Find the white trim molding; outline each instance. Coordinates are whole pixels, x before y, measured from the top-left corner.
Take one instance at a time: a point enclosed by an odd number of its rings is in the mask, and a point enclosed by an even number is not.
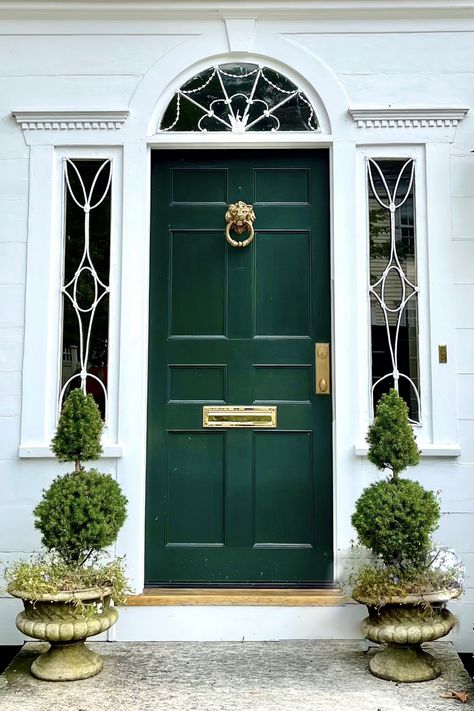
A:
[[[468,107],[401,107],[389,106],[387,107],[351,107],[348,111],[359,128],[437,128],[447,127],[454,128],[460,123],[468,111]]]
[[[36,445],[20,444],[18,455],[20,459],[54,459],[55,457],[50,447],[46,446]],[[114,459],[123,457],[123,449],[121,445],[117,444],[118,445],[106,445],[102,447],[102,452],[101,459],[108,458]]]
[[[39,19],[62,18],[98,19],[158,19],[179,18],[192,19],[217,18],[221,12],[232,13],[233,17],[248,16],[249,12],[256,13],[259,19],[290,18],[325,18],[329,16],[371,18],[375,17],[392,18],[406,17],[425,18],[439,17],[456,18],[471,18],[474,13],[474,0],[405,0],[401,1],[397,0],[294,0],[290,3],[286,0],[0,0],[0,15],[1,19],[24,18],[27,12],[31,18]]]
[[[456,443],[440,444],[430,444],[428,443],[420,446],[420,453],[422,457],[442,457],[447,458],[457,457],[462,454],[460,444]],[[359,443],[354,446],[354,452],[356,456],[367,457],[369,449],[367,443]]]
[[[28,111],[15,111],[11,113],[23,130],[35,130],[115,130],[123,127],[129,115],[129,110],[78,111],[74,110],[55,111],[39,110],[30,110]]]

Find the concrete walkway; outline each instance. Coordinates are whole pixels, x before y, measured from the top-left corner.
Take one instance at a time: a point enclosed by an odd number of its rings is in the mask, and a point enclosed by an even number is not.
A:
[[[51,683],[34,680],[27,670],[41,645],[28,642],[0,679],[0,711],[237,711],[251,709],[261,711],[434,711],[474,707],[474,686],[450,643],[438,643],[426,646],[441,660],[444,673],[438,680],[417,684],[398,685],[376,679],[367,670],[368,653],[366,643],[350,641],[288,641],[283,642],[205,643],[94,643],[89,646],[104,656],[104,671],[97,676],[84,681]],[[449,689],[468,690],[472,699],[466,704],[440,698],[441,693]]]

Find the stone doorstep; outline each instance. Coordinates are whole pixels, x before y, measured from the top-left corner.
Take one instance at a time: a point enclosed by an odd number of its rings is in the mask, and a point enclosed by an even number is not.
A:
[[[257,711],[409,711],[447,711],[451,708],[474,708],[474,685],[450,642],[439,642],[423,646],[439,659],[444,672],[437,680],[415,684],[397,684],[376,679],[367,670],[368,655],[375,654],[375,648],[361,641],[304,641],[271,642],[143,642],[110,642],[90,643],[90,647],[104,657],[104,670],[97,676],[83,681],[50,683],[34,679],[27,671],[38,652],[48,647],[42,643],[26,643],[0,679],[0,711],[243,711],[251,708]],[[441,694],[450,689],[469,692],[471,700],[465,705],[441,698]]]

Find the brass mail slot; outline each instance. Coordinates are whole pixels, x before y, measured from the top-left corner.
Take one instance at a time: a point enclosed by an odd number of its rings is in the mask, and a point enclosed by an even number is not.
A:
[[[276,428],[277,424],[277,406],[203,406],[203,427],[208,428]]]

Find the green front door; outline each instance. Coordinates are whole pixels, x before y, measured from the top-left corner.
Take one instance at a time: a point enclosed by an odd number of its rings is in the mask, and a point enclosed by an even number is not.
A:
[[[330,341],[329,162],[328,150],[282,151],[188,151],[152,153],[152,193],[146,533],[146,580],[148,585],[179,584],[291,584],[326,583],[332,581],[332,493],[331,396],[315,394],[314,343]],[[254,429],[202,427],[204,405],[276,405],[278,427]],[[243,248],[232,247],[225,239],[225,215],[228,204],[241,200],[253,205],[256,217],[254,242]]]

